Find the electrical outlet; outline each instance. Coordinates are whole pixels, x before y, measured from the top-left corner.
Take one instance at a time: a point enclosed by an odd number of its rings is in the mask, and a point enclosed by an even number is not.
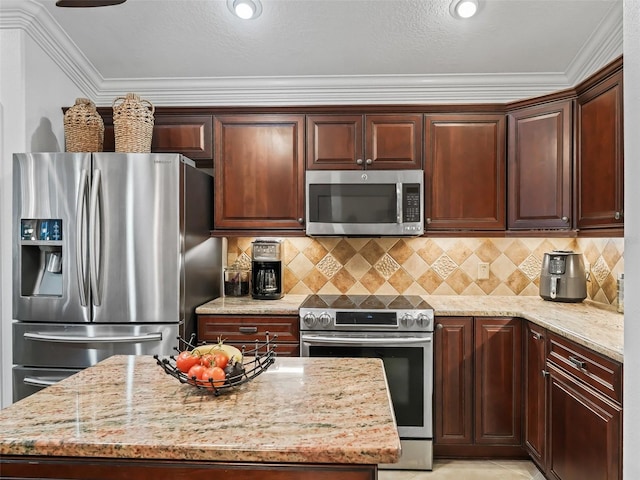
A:
[[[479,280],[484,280],[489,279],[490,271],[489,263],[488,263],[480,262],[482,263],[478,263],[478,274],[477,276]]]

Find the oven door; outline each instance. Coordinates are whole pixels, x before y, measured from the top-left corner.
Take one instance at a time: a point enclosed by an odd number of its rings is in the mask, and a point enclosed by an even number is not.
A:
[[[301,357],[355,357],[378,358],[383,360],[399,433],[401,438],[412,439],[421,439],[432,438],[433,342],[433,333],[362,332],[324,332],[320,333],[302,332],[301,337]]]

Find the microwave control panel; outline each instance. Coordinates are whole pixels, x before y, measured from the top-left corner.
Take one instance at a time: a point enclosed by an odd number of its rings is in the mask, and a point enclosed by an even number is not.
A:
[[[420,184],[402,184],[403,192],[403,223],[417,223],[421,221],[421,205]]]

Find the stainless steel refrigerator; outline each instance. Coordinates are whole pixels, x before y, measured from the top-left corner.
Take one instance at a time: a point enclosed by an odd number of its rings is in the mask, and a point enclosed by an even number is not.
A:
[[[177,336],[187,338],[196,331],[195,307],[220,295],[221,259],[221,240],[210,236],[213,218],[213,178],[197,168],[189,158],[176,154],[62,153],[26,153],[13,155],[13,394],[15,401],[114,354],[169,354],[178,343]]]

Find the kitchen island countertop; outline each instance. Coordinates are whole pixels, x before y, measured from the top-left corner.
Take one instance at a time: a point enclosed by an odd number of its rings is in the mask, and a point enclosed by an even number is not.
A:
[[[381,359],[353,359],[346,363],[341,359],[297,358],[278,358],[270,368],[254,379],[216,397],[210,393],[179,382],[168,374],[149,356],[114,356],[0,411],[0,455],[86,457],[222,462],[362,464],[393,463],[399,459],[400,444]]]
[[[619,362],[623,362],[624,316],[616,311],[615,307],[603,305],[587,300],[577,303],[550,302],[536,296],[489,296],[421,295],[434,308],[435,316],[510,316],[524,318],[605,356]],[[268,315],[272,314],[297,315],[299,307],[307,295],[286,295],[280,300],[252,300],[251,297],[221,298],[206,303],[196,310],[196,314],[241,314]]]

